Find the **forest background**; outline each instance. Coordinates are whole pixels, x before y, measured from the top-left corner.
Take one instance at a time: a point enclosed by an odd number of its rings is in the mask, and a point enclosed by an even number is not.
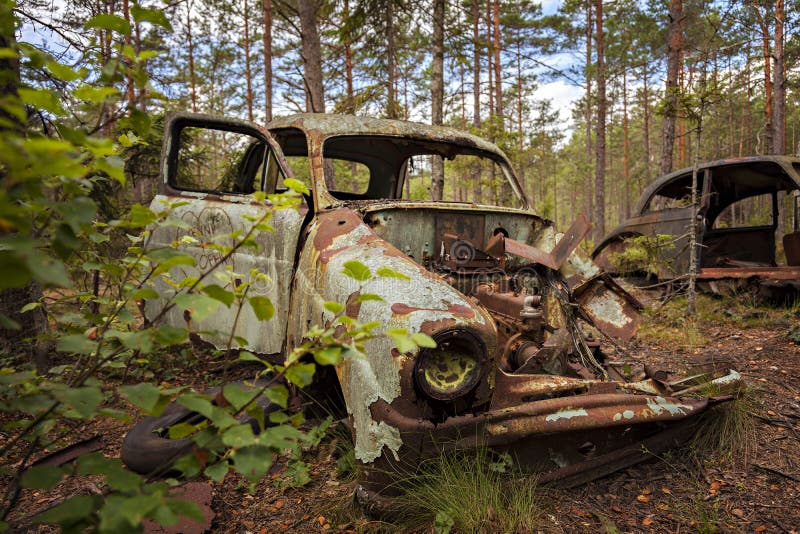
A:
[[[140,125],[175,108],[266,123],[275,115],[304,111],[350,113],[451,125],[497,142],[510,157],[536,212],[566,227],[581,210],[593,219],[595,241],[629,214],[642,189],[660,174],[705,160],[761,154],[785,154],[800,151],[795,65],[800,47],[791,15],[798,6],[784,0],[602,2],[598,0],[538,3],[525,0],[185,0],[169,2],[106,0],[51,2],[34,0],[21,2],[14,9],[19,21],[18,40],[43,49],[76,70],[90,62],[101,71],[121,62],[137,66],[121,76],[98,79],[98,85],[117,85],[118,97],[93,110],[74,111],[76,120],[107,136],[116,130],[120,119]],[[157,172],[157,142],[144,157],[131,157],[126,168],[135,201],[147,202],[153,193]],[[39,70],[22,68],[23,82],[52,89],[69,106],[64,84]],[[131,16],[144,8],[158,11],[160,20]],[[543,98],[540,87],[561,88],[562,96]],[[119,26],[85,24],[98,16]],[[472,189],[464,178],[462,200],[469,200]],[[697,134],[701,135],[699,154],[694,154]]]

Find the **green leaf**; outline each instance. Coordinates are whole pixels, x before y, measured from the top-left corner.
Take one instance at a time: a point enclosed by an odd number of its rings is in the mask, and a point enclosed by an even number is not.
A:
[[[83,354],[85,355],[93,353],[97,347],[97,342],[89,339],[84,334],[73,334],[69,335],[63,336],[58,340],[56,349],[60,352],[75,354]]]
[[[366,265],[356,260],[352,260],[344,263],[343,266],[344,268],[342,272],[349,277],[359,281],[365,281],[371,278],[372,274],[370,270]]]
[[[189,423],[181,422],[169,426],[168,433],[170,439],[175,440],[186,438],[196,432],[198,429],[196,425]]]
[[[149,383],[141,383],[133,385],[126,385],[120,386],[121,393],[133,404],[149,415],[159,415],[169,402],[169,397],[163,394],[159,388]]]
[[[0,48],[0,59],[16,59],[20,57],[18,52],[11,48],[7,48],[3,47],[5,48]]]
[[[129,115],[120,120],[119,126],[124,129],[131,129],[140,137],[146,137],[151,127],[152,122],[149,115],[137,108],[129,109]]]
[[[225,429],[237,424],[236,419],[225,410],[213,405],[208,399],[195,395],[182,395],[177,400],[178,403],[190,409],[199,413],[208,419],[220,429]]]
[[[395,278],[405,280],[411,280],[411,278],[403,273],[399,272],[388,267],[382,266],[376,272],[377,276],[384,277]]]
[[[197,458],[194,454],[185,454],[179,458],[174,464],[174,468],[182,473],[185,478],[190,478],[195,476],[201,472],[203,466],[202,466]]]
[[[70,525],[87,518],[96,510],[99,508],[102,502],[102,496],[98,495],[87,496],[79,495],[68,499],[54,507],[39,514],[33,519],[35,523]]]
[[[155,337],[156,341],[162,345],[167,347],[185,344],[189,339],[189,333],[186,328],[176,327],[165,325],[156,329],[156,333]]]
[[[249,424],[241,424],[232,427],[225,431],[222,436],[222,440],[225,445],[229,447],[240,448],[251,445],[257,440]]]
[[[0,251],[0,270],[3,274],[0,278],[0,290],[25,286],[30,279],[31,274],[25,262],[18,255],[8,252]]]
[[[222,461],[205,468],[204,473],[210,478],[216,482],[220,482],[223,480],[229,469],[227,461]]]
[[[76,388],[66,388],[62,390],[54,390],[53,394],[56,399],[62,402],[62,406],[65,416],[73,418],[87,418],[92,417],[103,400],[103,395],[99,387],[93,386],[85,386]]]
[[[241,384],[233,383],[228,383],[223,388],[223,394],[225,398],[237,411],[241,409],[259,396],[259,389],[253,388],[244,388]]]
[[[309,483],[311,479],[310,476],[310,469],[307,463],[298,459],[291,459],[285,473],[288,479],[288,485],[292,487],[300,487]]]
[[[328,301],[324,303],[324,305],[325,309],[335,314],[337,314],[344,310],[344,306],[341,304],[336,302]]]
[[[286,379],[292,383],[302,388],[311,384],[315,370],[315,365],[312,363],[300,363],[289,367],[286,369],[285,374]]]
[[[194,502],[176,499],[170,499],[166,504],[179,516],[194,520],[199,523],[204,522],[204,516],[197,503]]]
[[[202,291],[210,297],[221,302],[229,308],[234,303],[235,297],[234,293],[225,289],[220,286],[215,284],[204,286]]]
[[[0,327],[9,330],[21,330],[21,325],[16,321],[3,314],[0,314]]]
[[[28,269],[37,280],[43,285],[49,287],[71,287],[72,284],[63,262],[37,252],[29,255],[26,259]]]
[[[304,438],[303,433],[293,426],[289,424],[283,424],[281,425],[268,427],[261,433],[261,443],[269,445],[275,450],[296,449],[298,445]],[[301,418],[303,414],[298,414]]]
[[[316,362],[321,365],[336,365],[341,361],[342,347],[340,346],[329,346],[321,349],[312,350],[312,353]]]
[[[147,515],[157,523],[163,527],[167,527],[177,525],[178,521],[177,515],[166,505],[161,505]]]
[[[70,257],[72,253],[83,245],[82,241],[78,239],[70,226],[64,223],[57,225],[52,242],[53,249],[61,260],[66,260]]]
[[[85,197],[73,198],[69,203],[60,203],[55,207],[59,214],[63,217],[65,222],[69,225],[76,234],[80,233],[84,225],[88,225],[92,223],[97,211],[97,205],[91,198]]]
[[[55,61],[51,61],[46,64],[48,70],[56,77],[64,81],[73,81],[81,77],[80,74],[70,67],[61,63]]]
[[[88,84],[78,86],[73,92],[73,95],[80,100],[94,104],[100,104],[110,97],[118,94],[119,92],[117,88],[104,86],[100,87],[96,87]]]
[[[105,158],[100,158],[95,161],[95,166],[98,170],[107,174],[107,175],[121,184],[124,185],[126,181],[124,170],[124,163],[119,157],[107,157]]]
[[[275,311],[274,307],[270,299],[265,296],[254,296],[248,298],[248,301],[252,307],[257,319],[265,321],[271,319]]]
[[[239,353],[238,360],[243,361],[250,361],[259,362],[263,364],[266,362],[251,352],[246,350],[241,350]]]
[[[30,302],[24,306],[20,309],[20,313],[25,313],[27,312],[38,308],[42,306],[40,302]]]
[[[283,183],[287,188],[300,194],[310,194],[308,187],[303,183],[296,179],[292,178],[285,178]]]
[[[139,204],[135,204],[130,207],[129,221],[132,226],[142,228],[156,221],[158,217],[158,215],[148,207]],[[159,251],[154,251],[150,254],[152,258],[161,259],[168,259],[163,257],[159,256]],[[168,254],[165,252],[160,252],[161,255]],[[160,249],[164,251],[171,250],[173,249]]]
[[[143,8],[137,4],[133,4],[130,8],[131,15],[136,22],[149,22],[162,27],[169,31],[173,30],[164,11],[160,9],[155,9]]]
[[[390,336],[393,340],[398,350],[402,354],[404,354],[412,352],[416,350],[417,346],[413,340],[409,337],[407,333],[388,332]]]
[[[356,302],[365,302],[369,301],[386,302],[383,298],[378,295],[369,293],[363,293],[356,298]]]
[[[93,17],[85,24],[84,28],[87,29],[98,28],[116,32],[125,35],[129,35],[131,31],[131,24],[121,17],[116,15],[108,14],[98,14]]]
[[[203,294],[193,293],[181,293],[175,297],[174,302],[181,309],[189,311],[193,320],[202,321],[207,318],[219,308],[220,301]]]
[[[437,346],[436,342],[429,336],[423,333],[414,333],[411,337],[414,342],[420,347],[433,348]]]
[[[64,471],[57,467],[49,465],[35,465],[26,470],[21,477],[20,484],[22,488],[29,488],[50,489],[54,487],[60,482],[64,475]]]
[[[63,115],[65,112],[61,104],[60,98],[53,91],[46,89],[41,89],[19,88],[18,92],[21,99],[24,103],[38,109],[43,110],[56,115]]]
[[[281,407],[285,409],[288,403],[289,395],[288,389],[282,385],[277,385],[269,388],[265,391],[265,396],[273,403]]]
[[[169,271],[171,269],[175,267],[184,265],[189,266],[195,266],[195,259],[187,254],[179,252],[173,249],[166,249],[172,251],[168,258],[161,259],[157,259],[157,265],[153,271],[153,276],[157,276]],[[150,253],[152,259],[154,257],[153,253]]]
[[[264,477],[272,464],[272,452],[266,446],[260,445],[252,445],[236,450],[232,455],[234,463],[235,469],[249,480],[253,482],[257,481]]]
[[[130,300],[134,301],[142,299],[157,299],[161,296],[153,288],[145,287],[141,287],[130,293],[128,297]]]
[[[132,496],[118,495],[111,495],[106,498],[105,506],[101,509],[99,515],[100,519],[99,532],[125,532],[136,531],[141,524],[142,520],[163,504],[164,496],[159,492],[149,494],[140,494]]]

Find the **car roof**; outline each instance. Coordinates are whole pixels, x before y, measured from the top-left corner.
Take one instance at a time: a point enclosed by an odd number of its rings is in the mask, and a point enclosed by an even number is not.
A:
[[[316,134],[323,139],[336,136],[353,135],[383,135],[405,137],[426,141],[443,142],[473,148],[500,156],[503,160],[508,160],[502,150],[496,145],[470,133],[453,128],[408,121],[365,117],[350,115],[314,113],[302,113],[274,118],[266,127],[271,130],[285,128],[298,128],[309,134]]]
[[[703,171],[707,169],[722,169],[728,167],[752,167],[755,174],[767,174],[758,172],[758,167],[767,164],[773,164],[778,167],[795,183],[795,187],[800,188],[800,158],[790,156],[770,155],[757,156],[723,159],[698,164],[698,171]],[[634,209],[634,213],[640,214],[653,196],[661,190],[689,175],[693,172],[693,167],[687,167],[670,173],[660,177],[643,190]]]

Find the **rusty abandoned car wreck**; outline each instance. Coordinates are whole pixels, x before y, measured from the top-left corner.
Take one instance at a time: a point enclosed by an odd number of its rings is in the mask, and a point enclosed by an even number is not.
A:
[[[430,335],[439,346],[402,354],[388,335],[367,341],[365,358],[347,359],[335,369],[332,386],[340,392],[353,435],[356,458],[364,468],[358,497],[369,504],[390,493],[393,473],[419,465],[419,460],[441,449],[465,449],[483,445],[509,453],[524,467],[542,471],[542,480],[574,485],[645,459],[644,449],[654,453],[682,442],[689,434],[697,415],[732,396],[741,384],[737,372],[726,369],[678,380],[661,372],[611,361],[599,348],[607,336],[630,339],[639,324],[638,304],[577,247],[590,228],[583,215],[563,234],[533,213],[505,155],[493,144],[457,130],[405,122],[330,115],[300,115],[274,120],[267,131],[243,122],[179,113],[168,120],[164,148],[162,196],[186,200],[176,214],[200,232],[225,233],[241,227],[263,207],[251,203],[250,192],[280,190],[282,177],[294,176],[310,185],[299,210],[279,210],[270,221],[276,231],[259,236],[260,251],[232,257],[237,274],[256,266],[275,282],[257,288],[275,303],[274,319],[260,323],[246,306],[236,329],[253,351],[280,356],[300,342],[310,325],[330,323],[334,315],[323,306],[327,300],[342,303],[349,317]],[[214,135],[247,137],[231,174],[213,174],[182,155],[194,153],[182,143]],[[376,272],[384,266],[404,275],[403,279],[374,277],[361,282],[342,274],[345,262],[357,260]],[[427,201],[431,166],[444,158],[444,201]],[[197,328],[223,330],[235,321],[223,310]],[[173,242],[182,230],[158,227],[153,234],[155,245]],[[208,264],[207,250],[190,247],[199,267]],[[164,320],[184,326],[184,315],[176,310]],[[379,295],[385,302],[356,300],[362,292]],[[180,267],[174,276],[192,276],[193,267]],[[480,189],[478,177],[499,183]],[[208,340],[224,347],[224,340],[209,333]]]
[[[608,273],[618,269],[614,258],[629,246],[631,238],[639,236],[669,236],[670,246],[661,251],[660,268],[650,274],[661,280],[675,279],[689,272],[690,241],[689,234],[691,218],[696,216],[700,287],[716,293],[725,293],[744,288],[750,280],[764,296],[797,295],[800,285],[800,230],[798,215],[798,202],[800,191],[800,158],[781,156],[760,156],[728,159],[700,164],[697,178],[697,209],[691,207],[692,168],[680,170],[658,179],[644,190],[630,218],[611,231],[594,250],[593,259]],[[786,195],[791,195],[793,227],[785,230],[779,226],[780,209]],[[786,262],[780,265],[776,252],[776,234],[780,231]]]

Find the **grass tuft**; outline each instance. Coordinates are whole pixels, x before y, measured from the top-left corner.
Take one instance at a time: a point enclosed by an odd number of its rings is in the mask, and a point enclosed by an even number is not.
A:
[[[542,490],[538,488],[534,477],[512,471],[510,458],[503,456],[499,457],[484,449],[461,453],[445,453],[423,465],[421,473],[405,483],[405,493],[401,498],[400,509],[404,510],[404,523],[409,528],[418,528],[432,523],[436,532],[446,533],[452,530],[459,532],[494,533],[533,532],[539,524],[542,513]]]
[[[698,428],[691,441],[689,449],[696,460],[704,459],[722,463],[737,462],[744,465],[748,463],[756,443],[756,422],[753,413],[757,412],[758,398],[753,388],[745,388],[739,392],[738,396],[734,400],[716,406],[709,410],[701,416],[698,422]]]

